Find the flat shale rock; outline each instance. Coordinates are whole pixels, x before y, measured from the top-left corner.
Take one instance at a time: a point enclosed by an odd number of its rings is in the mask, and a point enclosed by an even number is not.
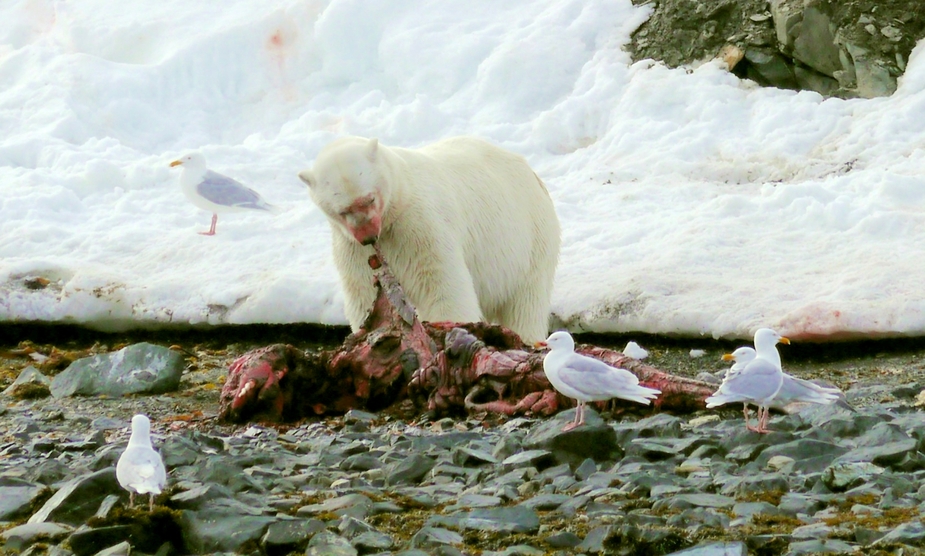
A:
[[[94,395],[121,396],[127,394],[142,393],[157,394],[174,391],[178,388],[182,373],[186,366],[183,356],[170,349],[147,343],[141,343],[128,346],[116,352],[101,354],[77,360],[51,381],[51,394],[57,398],[76,395]]]

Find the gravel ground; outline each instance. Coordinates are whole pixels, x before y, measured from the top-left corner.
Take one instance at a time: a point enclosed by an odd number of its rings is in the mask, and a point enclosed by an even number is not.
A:
[[[309,350],[338,344],[346,330],[314,327],[243,327],[206,332],[168,331],[109,335],[72,328],[9,327],[0,330],[0,390],[31,364],[52,376],[74,359],[144,340],[182,350],[189,364],[177,393],[120,398],[0,399],[0,489],[33,488],[27,504],[0,526],[9,553],[31,544],[9,533],[33,516],[66,481],[106,475],[125,442],[130,416],[140,412],[151,416],[156,442],[171,469],[169,490],[159,498],[154,514],[122,509],[122,504],[97,500],[88,517],[45,519],[62,523],[63,531],[42,534],[30,553],[93,554],[126,536],[127,527],[158,520],[164,551],[344,554],[665,554],[699,545],[705,554],[804,554],[824,551],[875,554],[918,554],[925,544],[920,508],[924,507],[925,419],[916,403],[925,383],[925,342],[917,339],[853,343],[779,346],[786,371],[799,377],[825,380],[846,391],[851,406],[815,406],[771,418],[772,435],[760,436],[743,430],[741,412],[735,408],[686,415],[604,414],[584,431],[558,432],[573,415],[569,410],[551,419],[510,419],[492,416],[458,417],[427,423],[405,404],[373,416],[363,412],[278,427],[219,425],[214,418],[228,362],[250,349],[282,340]],[[579,336],[577,341],[620,348],[631,338],[651,352],[647,362],[666,372],[707,379],[728,367],[718,358],[738,343],[654,337]],[[161,546],[136,534],[130,538],[137,551],[153,554]],[[107,483],[92,492],[119,494],[118,487]],[[292,543],[281,528],[299,529]]]

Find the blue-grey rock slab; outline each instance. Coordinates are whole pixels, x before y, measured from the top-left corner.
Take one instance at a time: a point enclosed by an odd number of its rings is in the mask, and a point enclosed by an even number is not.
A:
[[[871,545],[875,547],[897,543],[915,545],[920,544],[925,538],[925,525],[919,520],[915,520],[899,525]]]
[[[459,497],[457,503],[447,507],[447,511],[453,511],[459,509],[472,508],[496,507],[502,505],[502,499],[497,496],[474,494],[466,494]]]
[[[348,540],[333,533],[326,531],[317,534],[309,541],[309,545],[305,553],[308,556],[357,556],[359,553],[357,549],[351,545]]]
[[[531,509],[521,506],[511,506],[513,507],[487,508],[473,510],[459,520],[459,526],[466,529],[490,532],[513,533],[524,533],[533,534],[537,532],[540,524],[538,515]]]
[[[76,531],[68,538],[68,544],[76,556],[89,556],[98,552],[100,547],[104,547],[113,546],[123,542],[131,540],[132,532],[132,527],[125,525],[112,526],[84,529]]]
[[[459,545],[464,542],[464,538],[459,533],[445,528],[439,527],[425,526],[418,531],[413,535],[410,543],[412,548],[423,549],[430,549],[446,545]]]
[[[574,548],[580,544],[583,540],[574,533],[570,531],[562,531],[549,536],[543,540],[553,548],[562,549]]]
[[[21,372],[11,385],[1,392],[0,394],[8,396],[12,395],[19,386],[26,384],[34,384],[50,388],[51,380],[37,369],[32,366],[28,366]],[[44,395],[47,396],[47,391]]]
[[[62,539],[69,534],[74,529],[68,525],[57,523],[44,522],[40,523],[27,523],[7,530],[0,534],[0,539],[3,539],[4,543],[3,547],[9,550],[20,551],[40,539],[52,541],[56,541]]]
[[[833,443],[810,439],[798,439],[783,444],[768,446],[756,460],[763,468],[773,456],[785,456],[794,459],[793,471],[799,473],[816,473],[822,471],[838,458],[848,452],[849,448]]]
[[[147,343],[132,344],[113,353],[101,354],[76,360],[52,380],[51,393],[56,398],[77,395],[106,395],[115,397],[127,394],[142,393],[158,394],[177,390],[186,363],[182,355],[170,349]]]
[[[842,541],[834,539],[814,539],[801,541],[791,542],[788,548],[787,556],[815,555],[816,554],[852,554],[856,553],[856,547]]]
[[[197,554],[213,552],[235,552],[245,543],[259,541],[270,525],[278,520],[274,517],[232,514],[213,511],[198,511],[183,510],[181,514],[180,523],[184,541],[187,550]]]
[[[734,498],[717,494],[701,493],[686,493],[672,496],[668,498],[657,501],[652,507],[655,509],[665,508],[677,510],[682,510],[695,507],[718,508],[732,508],[736,502]]]
[[[823,481],[830,490],[837,492],[845,491],[871,481],[873,477],[884,472],[884,469],[870,462],[843,462],[834,464],[825,469],[823,473]]]
[[[835,460],[836,463],[847,462],[870,462],[882,466],[892,466],[901,462],[909,454],[917,451],[917,441],[910,438],[903,440],[888,442],[879,445],[858,447],[841,456]]]
[[[575,549],[579,553],[592,553],[597,554],[605,551],[604,542],[610,537],[614,530],[614,526],[610,525],[604,525],[592,529]]]
[[[391,549],[395,543],[392,538],[388,534],[378,531],[368,531],[358,535],[350,540],[351,545],[363,554],[377,553]]]
[[[194,510],[202,508],[209,502],[219,498],[234,498],[234,493],[225,486],[213,483],[203,485],[199,485],[174,495],[170,499],[174,506],[180,509],[190,509]]]
[[[284,519],[270,524],[260,541],[266,552],[272,554],[286,554],[306,543],[316,534],[326,529],[325,523],[317,519]]]
[[[573,499],[574,497],[564,494],[548,493],[544,493],[525,500],[520,503],[520,505],[538,511],[545,511],[554,510]]]
[[[574,466],[580,465],[585,459],[590,458],[596,461],[616,461],[624,455],[617,441],[617,435],[613,428],[605,423],[592,409],[586,408],[585,415],[586,423],[569,431],[561,430],[574,416],[574,409],[559,413],[555,418],[543,421],[534,426],[523,442],[524,447],[530,450],[540,449],[547,450],[553,454],[558,463],[568,463]]]
[[[485,450],[478,449],[467,447],[459,447],[453,450],[452,457],[454,463],[463,466],[475,466],[498,463],[498,458],[492,454]]]
[[[96,552],[94,556],[130,556],[133,552],[133,548],[130,542],[124,541]]]
[[[33,501],[46,488],[42,485],[11,477],[0,477],[0,521],[11,521],[27,514]]]
[[[711,542],[702,544],[682,550],[670,553],[668,556],[748,556],[748,550],[745,543],[738,541],[732,542]]]
[[[115,468],[109,468],[78,477],[67,482],[34,514],[29,518],[28,523],[56,522],[76,526],[82,524],[96,513],[104,499],[111,494],[124,494],[116,479],[116,473]]]
[[[434,467],[436,463],[434,459],[427,456],[416,453],[410,456],[388,465],[386,469],[386,480],[389,485],[412,484],[418,484],[430,470]]]

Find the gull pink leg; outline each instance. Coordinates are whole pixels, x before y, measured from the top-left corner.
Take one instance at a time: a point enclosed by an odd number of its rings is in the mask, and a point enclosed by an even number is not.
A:
[[[207,232],[199,232],[200,235],[204,235],[209,236],[215,235],[215,231],[218,217],[217,213],[213,213],[210,230]]]
[[[579,426],[584,423],[584,417],[583,412],[584,402],[579,401],[576,408],[576,412],[575,419],[564,427],[562,431],[568,431],[573,429]]]

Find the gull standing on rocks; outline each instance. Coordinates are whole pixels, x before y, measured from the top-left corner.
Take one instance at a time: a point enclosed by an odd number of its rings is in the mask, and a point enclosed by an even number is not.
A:
[[[136,494],[149,494],[149,510],[153,510],[153,504],[154,496],[160,494],[162,489],[166,484],[166,471],[161,457],[152,447],[150,436],[150,421],[145,415],[137,414],[132,419],[132,432],[126,449],[119,458],[116,469],[117,479],[121,486],[130,492],[130,507],[134,507],[134,498]]]
[[[568,332],[560,331],[552,334],[545,341],[537,342],[534,347],[549,347],[550,351],[543,360],[544,371],[549,381],[556,390],[567,397],[578,400],[575,420],[567,425],[563,430],[567,431],[584,424],[584,405],[590,401],[602,401],[616,398],[633,401],[647,405],[660,394],[661,390],[640,386],[637,377],[629,371],[611,366],[599,360],[576,353],[574,340]]]
[[[813,382],[795,377],[783,371],[783,378],[781,388],[770,404],[772,408],[783,409],[790,403],[801,402],[827,405],[833,403],[842,397],[843,393],[838,388],[822,386]],[[758,355],[753,348],[745,346],[737,349],[730,354],[724,354],[723,359],[727,361],[735,361],[734,365],[727,371],[726,379],[736,374]]]
[[[206,232],[198,232],[202,235],[214,235],[219,213],[237,212],[251,209],[275,212],[277,208],[265,202],[258,193],[231,178],[207,169],[205,157],[200,153],[194,152],[170,163],[171,167],[183,165],[179,180],[182,191],[191,202],[202,209],[213,213],[210,230]]]
[[[771,432],[766,428],[769,415],[769,408],[781,388],[783,381],[783,373],[779,354],[776,347],[777,342],[789,344],[789,340],[771,329],[763,328],[756,331],[754,338],[756,356],[739,370],[735,371],[731,368],[717,391],[705,400],[707,409],[728,403],[742,402],[746,428],[752,431],[762,433]],[[749,425],[748,403],[755,403],[758,407],[758,424],[756,428]],[[747,350],[739,353],[747,358]]]

